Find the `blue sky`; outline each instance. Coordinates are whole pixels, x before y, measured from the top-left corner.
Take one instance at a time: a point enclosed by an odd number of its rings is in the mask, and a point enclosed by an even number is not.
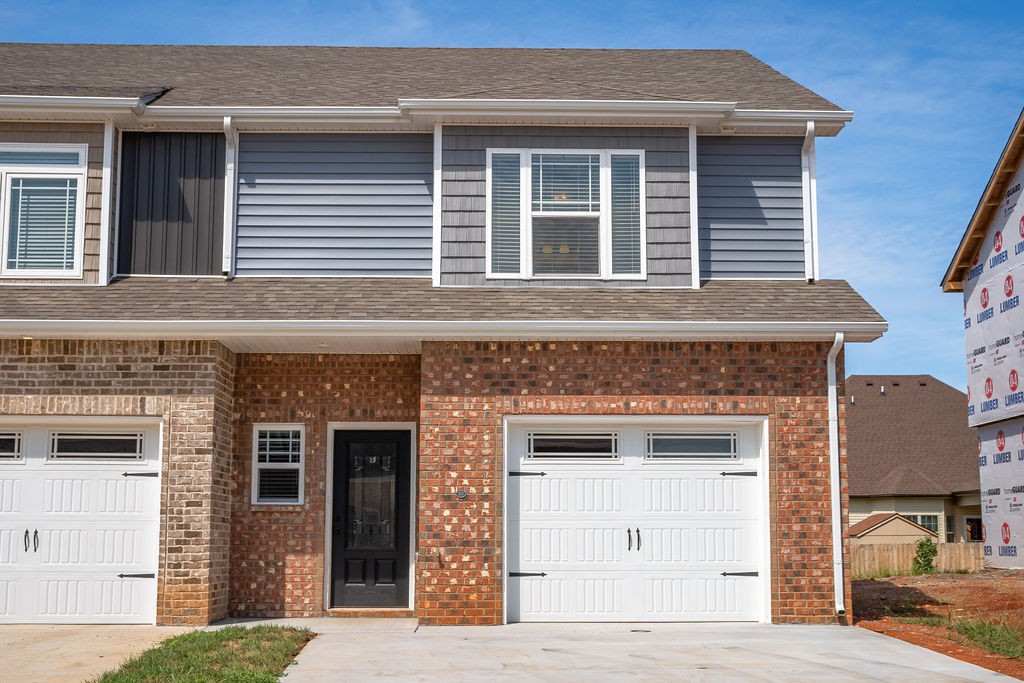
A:
[[[498,3],[391,0],[368,2],[265,1],[221,2],[217,0],[131,3],[37,0],[0,5],[0,41],[50,42],[183,43],[665,48],[741,48],[856,114],[853,123],[836,138],[820,140],[817,147],[822,275],[849,280],[890,322],[890,330],[880,342],[848,346],[847,369],[850,374],[927,373],[962,389],[966,385],[960,296],[941,293],[938,284],[1024,101],[1024,4],[1016,2],[742,2],[571,1]]]

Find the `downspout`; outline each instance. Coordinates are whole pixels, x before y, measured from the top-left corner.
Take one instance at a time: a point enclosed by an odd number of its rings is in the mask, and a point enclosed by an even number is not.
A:
[[[834,594],[836,614],[840,617],[846,616],[845,603],[845,582],[843,558],[842,511],[838,411],[837,378],[836,360],[844,345],[844,333],[837,332],[832,346],[827,355],[828,409],[829,455],[832,526],[832,539],[834,578]]]
[[[818,281],[817,210],[816,185],[815,142],[815,121],[808,121],[806,125],[806,132],[801,151],[801,170],[803,205],[805,276],[808,281]]]
[[[227,278],[233,278],[235,274],[234,243],[235,205],[237,182],[237,176],[236,172],[238,135],[230,115],[223,118],[223,129],[226,140],[225,153],[223,222],[222,234],[223,238],[222,247],[222,274]]]

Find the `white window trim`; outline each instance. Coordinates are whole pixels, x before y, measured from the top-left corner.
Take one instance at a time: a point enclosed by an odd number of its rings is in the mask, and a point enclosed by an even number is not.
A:
[[[94,428],[76,429],[72,427],[56,429],[49,429],[47,435],[46,464],[109,464],[113,463],[134,464],[140,464],[145,462],[147,458],[147,436],[145,431],[141,429],[126,430],[119,428],[104,429],[100,428]],[[86,454],[76,456],[61,456],[55,449],[58,438],[71,436],[84,437],[107,437],[119,439],[136,441],[138,448],[135,455],[123,455],[97,454],[93,458]]]
[[[83,273],[84,250],[88,156],[88,145],[75,144],[0,143],[0,151],[41,152],[73,152],[78,154],[79,162],[76,166],[40,165],[0,166],[0,179],[3,189],[0,198],[0,263],[0,277],[24,279],[82,279]],[[70,270],[36,270],[7,268],[10,230],[11,176],[37,179],[77,179],[77,187],[74,248],[74,267]]]
[[[644,463],[725,463],[736,462],[740,460],[739,446],[740,434],[735,430],[685,429],[679,429],[669,429],[649,430],[644,433]],[[726,437],[731,439],[732,450],[730,454],[721,456],[673,454],[653,455],[653,440],[660,437],[679,437],[683,438],[709,436]]]
[[[552,148],[490,148],[486,150],[485,190],[485,279],[526,280],[626,280],[639,281],[647,279],[647,235],[646,172],[645,149],[574,149]],[[600,159],[599,257],[600,271],[599,275],[555,274],[533,275],[532,250],[532,226],[534,215],[532,208],[532,154],[561,154],[598,155]],[[639,161],[640,213],[640,272],[633,274],[612,274],[611,177],[611,156],[638,156]],[[520,271],[516,273],[494,273],[492,267],[492,158],[494,154],[518,154],[520,159]],[[594,212],[547,212],[547,214],[563,218],[596,216]]]
[[[304,486],[306,455],[305,425],[300,423],[257,423],[253,425],[252,438],[251,489],[251,504],[261,506],[304,505]],[[260,431],[271,431],[273,430],[286,430],[299,431],[300,445],[300,459],[298,463],[258,463],[258,436]],[[259,501],[258,496],[258,474],[260,469],[293,469],[298,467],[298,496],[296,501]]]
[[[0,424],[0,437],[5,438],[14,438],[16,450],[14,454],[5,454],[0,459],[0,466],[15,464],[24,464],[25,460],[24,453],[24,433],[20,430],[4,429]]]

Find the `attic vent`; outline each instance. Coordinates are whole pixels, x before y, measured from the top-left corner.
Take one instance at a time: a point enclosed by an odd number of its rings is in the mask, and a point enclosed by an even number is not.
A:
[[[919,386],[927,386],[927,382],[921,381],[920,383],[919,381]]]
[[[894,382],[893,381],[892,386],[900,386],[900,383],[898,382]]]
[[[866,382],[866,386],[874,386],[874,383],[872,382]]]

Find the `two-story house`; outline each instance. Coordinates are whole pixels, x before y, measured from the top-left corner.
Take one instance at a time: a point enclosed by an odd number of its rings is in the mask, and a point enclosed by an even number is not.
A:
[[[814,143],[841,131],[852,115],[741,51],[339,48],[0,44],[0,513],[0,621],[205,623],[230,615],[412,615],[433,624],[521,621],[837,621],[850,610],[842,395],[843,343],[872,341],[887,329],[884,321],[846,282],[819,279]]]

